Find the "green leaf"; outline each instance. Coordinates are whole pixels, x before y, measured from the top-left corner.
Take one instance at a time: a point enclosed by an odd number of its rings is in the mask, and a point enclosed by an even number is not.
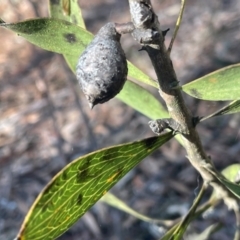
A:
[[[215,175],[219,180],[222,183],[237,197],[240,199],[240,185],[235,183],[237,179],[240,175],[240,164],[233,164],[229,166],[222,171],[222,175],[226,178],[224,178],[220,175]],[[212,194],[211,199],[213,199],[217,198],[217,193],[214,191]]]
[[[14,23],[1,23],[0,26],[2,26],[17,33],[24,38],[30,42],[46,50],[68,55],[71,55],[73,59],[70,61],[68,57],[68,59],[72,64],[75,63],[70,69],[75,70],[76,64],[79,57],[86,47],[91,41],[93,37],[91,33],[84,29],[78,26],[62,19],[45,18],[35,19],[27,20],[22,22]],[[140,70],[132,64],[128,62],[129,73],[128,76],[132,78],[155,87],[157,86],[155,82]]]
[[[240,199],[240,185],[235,183],[237,179],[237,176],[239,179],[240,171],[240,164],[233,164],[229,166],[222,171],[223,176],[227,177],[225,178],[227,179],[221,178],[219,176],[219,179],[232,193]]]
[[[82,17],[81,10],[79,6],[77,1],[75,0],[69,1],[71,0],[60,0],[58,3],[54,0],[50,0],[50,15],[52,18],[56,18],[68,21],[81,27],[84,29],[86,29],[84,21]],[[157,81],[152,80],[149,76],[145,74],[136,67],[130,62],[128,60],[128,75],[134,80],[140,81],[147,84],[152,86],[158,88],[158,84]],[[70,56],[65,54],[64,56],[69,65],[71,69],[75,72],[75,69],[79,55],[76,55],[76,57]],[[65,14],[66,10],[64,10],[64,6],[68,6],[70,14]],[[91,41],[92,39],[93,35],[91,33]]]
[[[3,26],[18,33],[32,43],[42,48],[47,50],[64,54],[68,63],[73,71],[75,71],[77,61],[80,55],[93,38],[92,34],[80,27],[69,22],[59,19],[52,19],[45,18],[41,19],[34,19],[12,24],[4,23],[0,25]],[[157,99],[146,90],[134,83],[130,83],[128,82],[118,97],[122,100],[124,95],[125,102],[149,117],[153,119],[168,115],[166,111],[161,105]],[[137,68],[133,64],[129,63],[129,67],[130,77],[138,79],[144,82],[151,82],[149,77],[144,74]],[[144,98],[140,94],[140,92],[144,94]],[[142,101],[147,99],[147,102]],[[155,109],[153,111],[153,105]]]
[[[234,183],[239,175],[240,171],[240,164],[236,163],[229,166],[222,171],[222,174],[228,179],[224,179],[220,178],[218,179],[236,196],[240,199],[240,185]]]
[[[109,205],[125,212],[143,221],[155,224],[161,224],[165,226],[170,226],[174,223],[173,222],[172,220],[166,220],[156,219],[150,218],[138,212],[131,208],[121,200],[114,195],[109,192],[103,196],[100,200],[101,201],[106,203]]]
[[[13,24],[0,24],[3,26],[18,33],[29,41],[47,50],[64,54],[66,60],[73,71],[75,71],[76,65],[80,54],[84,51],[85,47],[89,44],[93,37],[91,33],[78,26],[66,21],[58,19],[50,19],[44,18],[42,19],[35,19]],[[168,113],[154,96],[146,90],[133,82],[127,81],[122,91],[118,96],[118,98],[150,118],[153,119],[164,117],[168,117]],[[149,77],[144,74],[132,64],[128,63],[130,73],[128,77],[140,80],[143,82],[148,83],[152,82]]]
[[[150,154],[173,137],[172,133],[168,133],[158,137],[154,137],[135,142],[115,146],[94,152],[79,158],[70,163],[53,178],[39,195],[29,211],[24,221],[17,239],[20,240],[51,240],[56,238],[67,230],[96,202],[117,182],[128,172],[140,162],[144,158]]]
[[[79,56],[84,50],[90,42],[93,37],[91,33],[80,27],[69,22],[59,19],[40,18],[42,19],[35,19],[27,20],[22,22],[14,23],[4,23],[0,24],[0,25],[17,33],[24,38],[30,42],[44,49],[58,53],[71,55],[75,56]]]
[[[50,0],[49,3],[49,13],[52,18],[55,18],[64,20],[69,21],[72,23],[74,23],[84,29],[86,29],[85,25],[84,20],[82,17],[81,10],[79,6],[77,1],[70,1],[70,17],[69,16],[69,15],[64,14],[63,8],[64,2],[65,4],[66,0],[61,0],[57,2],[54,0]],[[79,55],[74,55],[76,56],[65,54],[64,53],[64,57],[68,65],[73,72],[75,72],[76,67],[78,58],[79,58]],[[89,38],[90,39],[92,39],[92,35],[90,33]],[[67,0],[68,3],[69,1],[70,0]]]
[[[55,52],[62,53],[65,57],[71,69],[75,72],[77,61],[80,55],[93,38],[92,34],[80,27],[69,22],[59,19],[50,19],[44,18],[42,19],[35,19],[13,24],[0,24],[3,26],[18,33],[32,43],[44,49]],[[127,82],[118,97],[126,103],[147,116],[153,119],[163,117],[167,117],[168,115],[167,111],[162,107],[159,101],[146,90],[134,83]],[[152,83],[149,77],[144,74],[132,64],[128,62],[129,70],[129,75],[128,77],[140,80],[146,83]]]
[[[237,100],[233,101],[226,106],[207,116],[201,119],[200,122],[204,121],[213,117],[221,116],[222,115],[233,114],[239,112],[240,112],[240,100]]]
[[[209,200],[200,206],[198,208],[194,214],[193,215],[191,219],[191,222],[199,217],[206,211],[210,208],[216,206],[219,201],[220,200],[213,199],[209,199]],[[174,220],[176,221],[176,224],[167,231],[161,239],[162,240],[170,240],[174,233],[181,223],[181,218],[178,222],[178,220]]]
[[[62,0],[57,0],[59,1],[53,0],[49,0],[49,14],[51,18],[61,19],[67,21],[68,21],[69,17],[64,12],[64,10],[62,6]]]
[[[194,217],[196,210],[199,205],[204,193],[206,189],[206,187],[207,186],[203,185],[200,192],[199,193],[196,199],[195,199],[193,204],[190,209],[188,213],[183,219],[178,227],[174,232],[173,236],[172,237],[173,240],[181,240],[188,226],[191,222]]]
[[[198,218],[199,217],[206,211],[210,208],[212,208],[216,206],[219,202],[219,199],[213,198],[211,197],[208,201],[198,207],[196,211],[192,216],[191,221],[192,221]],[[170,240],[174,233],[181,223],[181,218],[179,221],[177,218],[176,223],[176,224],[167,231],[161,239],[162,240]]]
[[[240,99],[240,63],[233,65],[220,69],[196,80],[182,86],[182,90],[193,97],[200,99],[217,101],[219,100],[223,101],[230,100],[236,100]]]
[[[174,232],[178,227],[180,224],[181,223],[178,223],[176,224],[164,234],[163,238],[162,236],[160,240],[172,240],[172,235],[173,237]]]
[[[218,177],[219,180],[228,188],[227,186],[228,184],[229,186],[229,181],[233,183],[235,183],[238,176],[239,173],[240,175],[240,164],[232,164],[221,171],[222,175],[227,179],[225,180],[225,181]],[[213,200],[218,199],[218,196],[215,190],[214,190],[212,194],[210,199]],[[226,186],[225,182],[227,180],[227,185]],[[235,184],[234,187],[235,189]],[[230,187],[231,189],[231,186]]]
[[[130,81],[126,81],[126,82],[123,89],[117,96],[118,100],[119,99],[128,105],[132,107],[146,116],[152,119],[165,118],[169,116],[167,112],[162,106],[160,102],[150,93],[147,90],[135,83]]]
[[[222,170],[222,172],[221,172],[223,175],[224,176],[229,180],[232,182],[236,182],[237,177],[240,173],[240,164],[233,164],[229,166]]]
[[[152,79],[147,75],[143,73],[140,69],[135,66],[130,62],[128,60],[128,76],[133,79],[129,79],[132,80],[136,80],[141,82],[147,84],[156,88],[158,88],[158,83]]]
[[[206,189],[206,187],[207,186],[203,185],[198,195],[190,209],[188,213],[182,220],[180,223],[178,223],[171,228],[161,239],[162,240],[181,240],[187,228],[190,223],[196,216],[196,210],[199,205],[200,202]]]
[[[230,181],[226,179],[220,178],[219,180],[231,191],[234,195],[240,199],[240,185],[233,183]]]
[[[58,0],[60,1],[53,0],[49,0],[49,12],[51,17],[54,18],[65,20],[81,27],[85,29],[85,25],[84,20],[82,16],[81,10],[78,4],[78,1],[76,0]]]

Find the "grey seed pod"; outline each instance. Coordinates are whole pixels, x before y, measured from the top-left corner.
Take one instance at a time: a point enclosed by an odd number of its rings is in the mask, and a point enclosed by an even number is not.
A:
[[[83,92],[87,99],[91,108],[93,108],[96,104],[103,103],[109,100],[114,97],[120,92],[123,87],[126,80],[128,71],[126,58],[123,50],[120,44],[120,39],[121,35],[116,32],[115,25],[114,23],[108,23],[102,27],[92,41],[85,50],[80,57],[78,61],[76,72],[77,79]]]

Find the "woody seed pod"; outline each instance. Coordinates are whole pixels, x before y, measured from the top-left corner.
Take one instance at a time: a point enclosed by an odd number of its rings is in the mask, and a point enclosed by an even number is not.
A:
[[[123,87],[126,80],[128,71],[126,58],[123,50],[120,44],[120,39],[121,35],[116,32],[115,25],[114,23],[109,23],[102,27],[92,41],[85,50],[80,57],[78,61],[76,72],[77,79],[83,92],[87,99],[91,108],[93,108],[96,104],[103,103],[109,100],[114,97],[120,92]]]

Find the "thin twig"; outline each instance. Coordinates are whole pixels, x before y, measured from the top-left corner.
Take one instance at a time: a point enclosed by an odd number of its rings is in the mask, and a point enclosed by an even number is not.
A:
[[[168,50],[169,55],[170,55],[173,45],[174,42],[177,35],[178,31],[179,30],[182,19],[185,6],[186,2],[186,0],[181,0],[181,6],[178,18],[176,24],[173,36],[170,43],[167,52]]]
[[[174,234],[179,234],[182,230],[183,232],[183,228],[186,229],[188,225],[192,220],[193,219],[197,208],[205,192],[207,187],[206,184],[203,184],[201,189],[193,203],[193,204],[187,214],[182,220],[175,231],[174,230]]]

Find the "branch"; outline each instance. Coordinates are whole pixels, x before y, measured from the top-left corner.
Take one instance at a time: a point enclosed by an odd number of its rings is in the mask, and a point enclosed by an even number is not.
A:
[[[179,82],[178,82],[170,56],[164,43],[164,36],[160,28],[160,24],[149,0],[129,0],[130,10],[132,21],[136,29],[141,33],[141,37],[139,38],[133,34],[134,38],[140,43],[147,52],[151,60],[157,76],[159,84],[159,93],[166,103],[170,116],[177,124],[181,126],[180,131],[184,144],[184,146],[187,152],[187,157],[193,166],[201,175],[205,182],[215,188],[230,209],[237,205],[236,198],[219,180],[217,176],[222,175],[217,172],[211,160],[207,155],[204,150],[198,134],[195,128],[193,118],[186,106],[180,90],[177,87]],[[148,36],[151,31],[156,37],[156,31],[158,38],[154,37],[151,43],[144,42],[144,31]],[[143,41],[139,41],[140,38]]]

